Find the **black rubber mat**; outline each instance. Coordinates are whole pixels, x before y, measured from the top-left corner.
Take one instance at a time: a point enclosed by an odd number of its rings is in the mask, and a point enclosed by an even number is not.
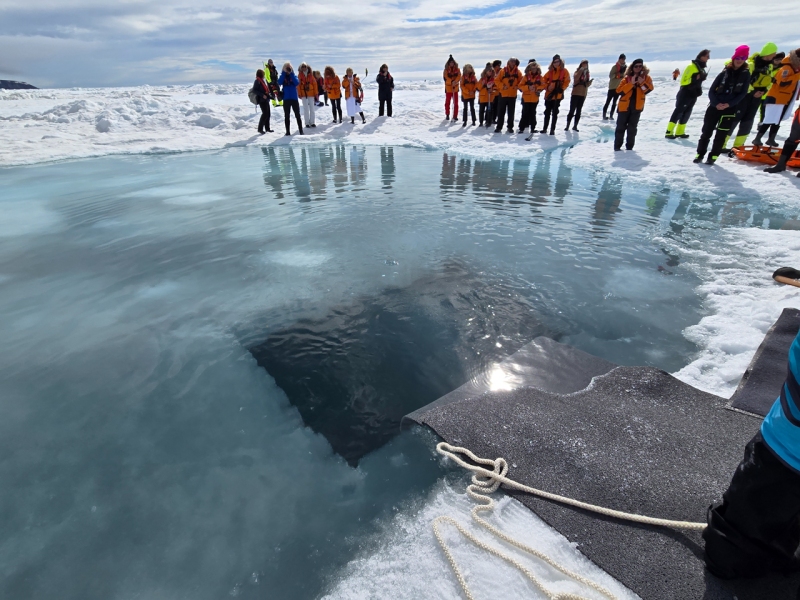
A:
[[[787,363],[788,351],[800,328],[800,309],[786,308],[768,332],[755,354],[731,400],[731,405],[735,408],[759,415],[765,416],[779,395],[787,373]]]
[[[744,445],[758,430],[760,419],[728,409],[724,399],[698,390],[657,369],[646,367],[619,367],[594,379],[592,385],[582,391],[561,395],[529,387],[465,397],[449,403],[437,403],[410,415],[413,421],[430,427],[451,444],[464,446],[485,457],[505,457],[511,466],[509,476],[531,486],[619,510],[678,520],[704,521],[708,505],[719,500],[743,454]],[[516,497],[574,543],[582,553],[644,599],[765,600],[796,599],[800,576],[728,582],[717,579],[704,570],[700,532],[685,532],[619,521],[514,492]]]

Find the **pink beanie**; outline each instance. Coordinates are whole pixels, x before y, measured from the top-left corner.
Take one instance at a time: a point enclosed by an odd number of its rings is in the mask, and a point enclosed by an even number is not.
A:
[[[737,47],[732,57],[733,60],[747,60],[749,56],[749,50],[750,52],[749,46],[745,45],[740,45],[742,46]]]

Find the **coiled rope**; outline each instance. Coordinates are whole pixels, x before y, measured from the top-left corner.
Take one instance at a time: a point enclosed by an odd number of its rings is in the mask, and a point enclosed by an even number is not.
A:
[[[669,520],[628,513],[594,505],[527,486],[507,477],[508,465],[504,458],[489,459],[478,457],[468,449],[441,442],[436,447],[437,452],[451,459],[464,468],[473,471],[472,482],[467,488],[467,494],[479,503],[471,510],[471,516],[476,522],[495,536],[523,551],[538,558],[565,575],[591,588],[612,600],[616,600],[616,596],[606,588],[560,565],[545,554],[512,538],[481,518],[480,512],[492,513],[496,503],[488,494],[494,493],[502,483],[510,488],[586,510],[629,521],[679,529],[701,530],[706,527],[706,523]],[[458,521],[448,516],[438,516],[433,522],[434,533],[453,570],[466,597],[470,600],[475,600],[450,550],[442,536],[440,527],[442,523],[452,524],[463,535],[478,547],[508,562],[520,571],[551,600],[588,600],[584,597],[570,593],[553,593],[547,590],[542,582],[527,568],[517,560],[498,549],[483,542],[463,527]],[[460,455],[464,455],[476,464],[467,463]],[[492,466],[490,470],[479,465]]]

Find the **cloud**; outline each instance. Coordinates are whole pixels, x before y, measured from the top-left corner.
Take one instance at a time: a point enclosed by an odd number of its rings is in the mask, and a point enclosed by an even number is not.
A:
[[[770,19],[768,26],[757,28],[752,23],[763,23],[763,9],[748,0],[708,3],[699,11],[692,0],[664,0],[656,5],[635,0],[566,0],[527,2],[516,0],[397,0],[383,3],[363,0],[355,7],[316,0],[225,5],[207,0],[130,0],[112,3],[87,0],[54,2],[50,0],[5,0],[0,9],[0,50],[5,66],[33,83],[60,86],[89,86],[241,81],[265,59],[300,61],[361,69],[387,62],[395,72],[439,70],[450,52],[462,63],[481,64],[487,60],[515,56],[545,60],[557,52],[572,62],[580,58],[613,60],[621,51],[648,59],[688,60],[706,46],[717,56],[725,56],[743,42],[758,50],[768,40],[784,48],[799,46],[792,19]],[[691,28],[686,26],[687,15],[691,15]]]

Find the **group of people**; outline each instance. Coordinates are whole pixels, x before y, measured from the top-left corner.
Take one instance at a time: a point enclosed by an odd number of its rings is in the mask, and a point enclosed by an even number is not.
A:
[[[764,170],[771,173],[783,171],[800,143],[800,110],[792,112],[800,94],[800,48],[785,53],[779,52],[776,44],[769,42],[758,52],[751,54],[747,44],[737,47],[723,69],[715,78],[708,91],[709,103],[704,116],[703,124],[694,162],[713,165],[723,152],[733,156],[733,148],[743,148],[758,116],[760,121],[752,146],[779,147],[775,137],[783,121],[792,118],[792,127],[776,165]],[[703,94],[702,86],[708,75],[707,63],[710,56],[709,50],[702,50],[683,73],[674,111],[667,126],[666,139],[688,138],[685,129],[697,99]],[[731,149],[725,149],[730,136],[734,138]],[[763,142],[764,134],[768,134],[767,141]]]
[[[257,131],[262,134],[274,131],[270,127],[270,102],[274,106],[283,105],[286,136],[291,136],[291,112],[295,116],[299,134],[304,135],[304,127],[316,128],[316,108],[330,103],[334,123],[343,123],[341,101],[344,94],[347,114],[353,125],[358,115],[365,124],[366,118],[361,107],[364,96],[363,88],[360,80],[351,67],[347,68],[343,80],[338,76],[333,67],[327,65],[321,75],[319,71],[315,71],[306,63],[302,62],[296,75],[291,62],[286,62],[279,75],[271,58],[265,64],[265,69],[257,69],[255,82],[251,89],[251,98],[260,108],[262,112]],[[388,70],[388,66],[383,64],[377,79],[382,96],[380,114],[383,114],[384,104],[388,103],[388,116],[392,115],[391,92],[394,87],[393,79]],[[300,103],[303,107],[303,119],[300,115]],[[321,96],[326,102],[320,101]]]

